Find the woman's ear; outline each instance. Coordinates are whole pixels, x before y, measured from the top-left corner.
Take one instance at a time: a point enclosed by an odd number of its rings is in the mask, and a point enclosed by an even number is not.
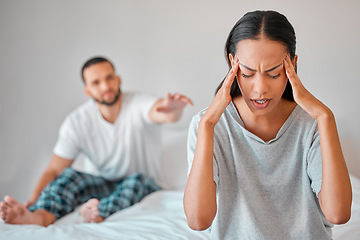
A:
[[[230,52],[229,55],[229,59],[232,67],[234,64],[234,58]]]
[[[298,55],[295,55],[293,60],[292,61],[293,66],[295,67],[297,65]]]

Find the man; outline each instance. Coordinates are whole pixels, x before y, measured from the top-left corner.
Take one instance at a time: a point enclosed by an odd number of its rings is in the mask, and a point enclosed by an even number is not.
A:
[[[80,212],[85,222],[100,222],[113,213],[129,206],[139,201],[148,194],[160,189],[153,179],[148,176],[154,174],[153,165],[159,154],[160,124],[179,120],[185,106],[189,104],[193,105],[190,99],[180,94],[168,95],[163,99],[158,99],[144,94],[124,93],[120,90],[121,80],[115,72],[113,64],[105,58],[98,57],[91,59],[85,63],[82,69],[82,76],[84,83],[84,93],[92,98],[79,107],[66,118],[60,129],[58,138],[51,161],[35,187],[29,201],[23,205],[10,196],[5,196],[4,201],[0,203],[1,218],[8,224],[33,224],[48,226],[56,220],[70,212],[79,204],[83,204],[80,208]],[[71,167],[75,159],[86,159],[92,162],[97,172],[86,173],[78,171]]]

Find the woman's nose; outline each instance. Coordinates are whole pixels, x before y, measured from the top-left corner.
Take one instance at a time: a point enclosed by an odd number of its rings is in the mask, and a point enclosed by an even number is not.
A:
[[[267,82],[265,78],[266,77],[260,76],[256,78],[254,82],[254,86],[253,88],[255,92],[259,94],[263,94],[267,92],[268,91],[268,87]]]

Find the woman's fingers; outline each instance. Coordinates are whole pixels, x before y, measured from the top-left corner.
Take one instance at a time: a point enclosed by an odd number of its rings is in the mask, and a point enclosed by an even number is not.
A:
[[[236,75],[240,70],[239,67],[239,60],[237,56],[235,54],[234,63],[227,76],[224,81],[223,86],[224,88],[229,90],[229,92],[232,85]]]
[[[210,122],[214,127],[218,121],[228,105],[229,105],[232,99],[231,95],[230,94],[230,90],[236,75],[238,73],[239,69],[239,60],[237,56],[235,56],[234,61],[233,63],[232,61],[232,67],[224,80],[222,85],[205,114],[203,117],[205,122],[206,121]]]
[[[202,117],[203,121],[208,122],[215,126],[218,121],[228,105],[229,105],[232,99],[232,98],[230,94],[230,90],[236,76],[240,70],[239,67],[239,59],[235,54],[235,56],[232,62],[232,66],[229,72],[223,82],[221,87],[207,110],[204,116]]]
[[[293,90],[295,90],[300,87],[304,87],[303,86],[299,78],[291,61],[290,56],[288,53],[284,60],[284,62],[286,74],[293,88]]]
[[[293,94],[295,102],[297,102],[300,106],[302,103],[302,98],[306,97],[310,97],[307,95],[311,95],[305,88],[301,82],[290,59],[290,55],[289,54],[285,57],[284,61],[285,71],[293,90]]]
[[[291,62],[289,54],[284,60],[284,62],[286,74],[291,84],[293,90],[293,94],[295,102],[299,105],[310,115],[314,118],[316,119],[321,115],[327,111],[327,107],[320,101],[315,97],[304,87],[297,74],[295,71],[293,64]]]
[[[293,75],[294,68],[290,60],[289,54],[286,54],[288,55],[284,58],[284,62],[285,70],[286,74],[290,82],[292,82],[293,78],[294,78]]]

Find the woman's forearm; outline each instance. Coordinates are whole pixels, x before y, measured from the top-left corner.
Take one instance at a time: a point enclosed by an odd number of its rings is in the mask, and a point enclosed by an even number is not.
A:
[[[213,179],[213,155],[214,133],[214,125],[208,122],[201,120],[199,124],[198,131],[196,149],[191,170],[186,187],[184,197],[184,205],[185,213],[187,217],[189,226],[195,230],[204,230],[211,226],[213,220],[216,214],[217,209],[216,198],[216,185]]]
[[[214,99],[199,122],[197,137],[197,141],[194,156],[192,167],[189,176],[184,195],[184,207],[189,226],[193,229],[198,230],[204,230],[211,226],[217,212],[216,193],[216,185],[214,181],[213,164],[214,136],[214,129],[217,123],[220,119],[226,108],[230,104],[232,100],[230,93],[231,87],[236,75],[238,74],[239,68],[239,59],[235,57],[231,59],[232,67],[227,76],[222,83],[221,87],[217,92]]]
[[[317,119],[319,131],[322,161],[322,183],[321,190],[319,194],[319,199],[321,208],[327,220],[335,224],[341,224],[345,223],[350,219],[351,213],[352,191],[348,172],[342,150],[334,116],[330,110],[326,108],[326,113],[318,117]]]

